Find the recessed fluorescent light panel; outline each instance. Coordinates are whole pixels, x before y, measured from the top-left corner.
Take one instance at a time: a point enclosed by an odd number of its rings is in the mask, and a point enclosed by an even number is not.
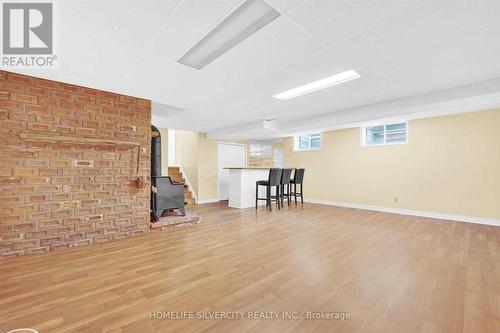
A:
[[[323,89],[347,82],[353,80],[357,79],[361,77],[358,73],[353,70],[348,70],[325,78],[320,80],[315,81],[281,93],[275,95],[272,97],[282,100],[286,100],[304,95]]]
[[[263,0],[247,0],[235,10],[181,57],[177,62],[198,69],[202,69],[216,59],[221,56],[279,16],[279,12],[269,5]]]

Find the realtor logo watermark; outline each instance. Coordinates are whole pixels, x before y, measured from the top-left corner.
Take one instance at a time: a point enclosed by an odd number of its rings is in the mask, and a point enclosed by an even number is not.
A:
[[[3,45],[2,67],[24,67],[47,68],[53,68],[57,58],[54,53],[54,28],[53,3],[49,1],[32,3],[18,2],[4,2],[2,5],[2,31]]]

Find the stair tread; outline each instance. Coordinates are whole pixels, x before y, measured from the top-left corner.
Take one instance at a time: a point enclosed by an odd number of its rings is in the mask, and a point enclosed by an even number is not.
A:
[[[177,184],[181,184],[184,185],[184,200],[186,205],[189,204],[194,204],[195,202],[194,196],[191,190],[190,189],[188,184],[186,184],[186,181],[182,172],[181,171],[180,167],[173,166],[169,166],[168,169],[168,175],[171,179],[173,183]]]

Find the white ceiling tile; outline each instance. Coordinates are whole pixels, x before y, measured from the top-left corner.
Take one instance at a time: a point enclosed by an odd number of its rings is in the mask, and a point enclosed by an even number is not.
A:
[[[265,1],[277,10],[281,12],[282,13],[286,13],[290,11],[305,1],[306,0],[265,0]]]
[[[358,0],[354,1],[340,0],[314,0],[303,3],[298,10],[292,11],[289,15],[293,20],[324,42],[325,44],[329,44],[363,31],[398,16],[408,12],[418,7],[425,0]]]
[[[200,40],[240,4],[243,0],[214,0],[210,1],[188,0],[184,0],[179,5],[158,32],[157,36],[148,49],[148,52],[160,54],[166,59],[177,61],[180,57]]]

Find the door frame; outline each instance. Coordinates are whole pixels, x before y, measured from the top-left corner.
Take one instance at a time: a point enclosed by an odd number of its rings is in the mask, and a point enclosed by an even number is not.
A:
[[[248,157],[247,144],[236,143],[232,142],[222,141],[217,141],[217,153],[216,166],[216,170],[217,178],[216,176],[217,188],[217,200],[220,201],[220,195],[219,176],[219,172],[218,174],[219,168],[219,146],[220,144],[227,145],[241,146],[244,148],[245,152],[245,167],[249,166],[248,165]]]

